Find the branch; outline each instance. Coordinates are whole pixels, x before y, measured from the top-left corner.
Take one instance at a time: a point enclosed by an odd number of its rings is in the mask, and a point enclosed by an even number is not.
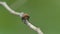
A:
[[[22,18],[22,14],[25,14],[22,12],[20,13],[13,10],[8,6],[6,2],[0,2],[0,5],[4,6],[9,12],[16,15],[20,15]]]
[[[35,31],[39,34],[43,34],[44,33],[40,30],[41,29],[33,25],[27,20],[23,20],[24,23],[25,21],[25,24]]]
[[[18,15],[21,17],[25,14],[23,12],[20,12],[20,13],[13,10],[8,6],[6,2],[0,2],[0,5],[4,6],[9,12],[13,14]],[[42,34],[44,33],[40,30],[41,29],[33,25],[27,20],[23,20],[23,22],[25,22],[27,26],[28,26],[32,29],[35,30],[38,34]]]

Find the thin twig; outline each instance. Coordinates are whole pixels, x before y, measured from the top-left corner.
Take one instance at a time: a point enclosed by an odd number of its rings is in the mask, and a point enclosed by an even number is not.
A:
[[[9,12],[13,14],[23,16],[21,15],[25,13],[21,12],[20,13],[13,10],[8,6],[6,2],[0,2],[0,5],[4,6]]]
[[[40,30],[41,29],[37,27],[32,24],[27,20],[23,20],[24,23],[28,25],[26,26],[28,26],[39,34],[43,34],[44,33]]]
[[[16,12],[9,7],[6,2],[0,2],[0,5],[4,6],[9,12],[13,14],[18,15],[21,17],[22,17],[24,13],[22,11],[21,13],[17,12]],[[39,34],[43,34],[44,33],[40,30],[41,29],[31,24],[28,20],[24,20],[23,22],[25,22],[27,26],[28,26]]]

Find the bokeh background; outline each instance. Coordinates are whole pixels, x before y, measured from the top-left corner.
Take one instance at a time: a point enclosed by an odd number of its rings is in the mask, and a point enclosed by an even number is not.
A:
[[[45,34],[60,34],[60,0],[0,0],[1,1],[3,1],[7,2],[7,3],[11,8],[17,12],[21,12],[22,11],[29,14],[31,18],[30,17],[30,22],[35,25],[41,28],[41,29],[44,33]],[[27,28],[29,27],[25,25],[21,20],[21,18],[18,18],[20,17],[12,14],[1,5],[0,6],[0,34],[37,34],[37,33],[29,28]]]

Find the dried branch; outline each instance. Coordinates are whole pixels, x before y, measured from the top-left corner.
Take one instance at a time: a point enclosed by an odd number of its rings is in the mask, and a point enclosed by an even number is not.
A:
[[[0,2],[0,5],[4,6],[9,12],[13,14],[18,15],[22,18],[22,17],[24,13],[22,12],[20,12],[20,13],[13,10],[8,6],[6,2]],[[23,20],[24,24],[25,22],[27,26],[28,26],[39,34],[43,34],[44,33],[40,30],[41,29],[33,25],[27,20]]]

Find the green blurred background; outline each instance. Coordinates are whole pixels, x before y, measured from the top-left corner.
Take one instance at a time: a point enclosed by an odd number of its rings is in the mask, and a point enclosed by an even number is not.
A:
[[[3,1],[7,2],[7,3],[11,8],[17,12],[21,12],[22,11],[29,14],[31,18],[30,19],[31,23],[41,28],[41,29],[44,33],[45,34],[60,34],[60,0],[2,0]],[[1,5],[0,6],[0,34],[37,34],[37,33],[29,28],[27,28],[29,27],[25,25],[21,20],[21,18],[18,18],[20,17],[12,14]],[[1,1],[1,0],[0,0],[0,1]]]

